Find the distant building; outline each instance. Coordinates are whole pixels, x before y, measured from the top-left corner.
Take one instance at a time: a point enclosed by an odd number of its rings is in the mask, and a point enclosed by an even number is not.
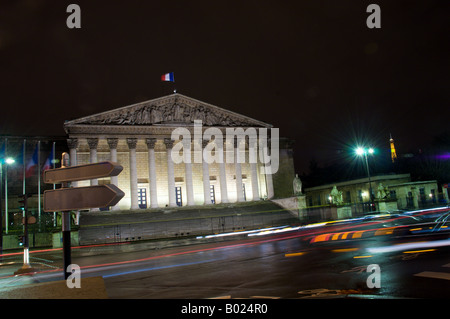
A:
[[[438,203],[444,199],[438,193],[438,185],[436,180],[426,181],[412,182],[410,174],[388,174],[388,175],[371,176],[371,183],[373,195],[376,203],[383,201],[395,201],[397,209],[416,209],[431,206]],[[315,207],[329,205],[332,203],[331,192],[334,186],[342,192],[343,205],[354,205],[353,211],[361,213],[369,211],[370,196],[369,191],[369,182],[368,178],[357,179],[329,184],[305,189],[307,207]]]

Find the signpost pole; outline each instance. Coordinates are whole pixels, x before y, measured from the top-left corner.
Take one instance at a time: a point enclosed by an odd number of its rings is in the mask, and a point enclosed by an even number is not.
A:
[[[68,153],[64,152],[62,156],[61,168],[57,169],[52,169],[44,171],[44,182],[53,184],[57,183],[61,183],[61,189],[55,190],[46,190],[44,193],[44,212],[53,212],[58,211],[62,212],[62,233],[63,245],[64,267],[64,278],[67,280],[72,273],[67,271],[69,265],[71,265],[71,251],[70,212],[75,210],[113,206],[117,204],[124,196],[124,192],[112,184],[92,186],[88,187],[69,187],[69,182],[119,175],[123,167],[117,163],[108,161],[83,165],[70,166],[69,162],[70,158]]]
[[[67,270],[68,267],[71,263],[71,241],[70,220],[70,212],[62,212],[62,226],[63,246],[63,250],[64,268],[63,273],[64,271],[64,279],[67,279],[71,273],[68,273]]]
[[[63,268],[64,278],[66,281],[70,274],[67,271],[68,266],[71,264],[71,241],[70,218],[70,211],[62,211],[62,228],[63,250]],[[61,168],[70,166],[69,162],[70,158],[68,153],[64,152],[62,155]],[[62,183],[62,188],[68,188],[68,182]]]

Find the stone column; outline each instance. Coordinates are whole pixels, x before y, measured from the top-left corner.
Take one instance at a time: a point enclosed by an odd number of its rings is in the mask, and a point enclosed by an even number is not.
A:
[[[204,199],[204,205],[211,204],[210,185],[209,165],[206,161],[202,155],[202,165],[203,179]],[[203,155],[203,151],[207,145],[208,145],[209,141],[203,140],[202,141],[202,153]]]
[[[267,173],[266,170],[265,165],[270,166],[270,163],[267,163],[266,159],[264,157],[264,163],[262,167],[261,168],[263,171],[265,177],[267,193],[267,198],[270,199],[274,197],[274,190],[273,185],[272,174]],[[260,147],[262,147],[264,156],[266,155],[264,154],[268,154],[268,146],[270,143],[270,139],[266,140],[260,141]]]
[[[129,149],[129,154],[130,176],[130,187],[131,205],[131,209],[137,209],[139,208],[138,203],[138,190],[137,171],[136,154],[137,138],[127,138],[127,142]]]
[[[270,199],[274,197],[274,190],[273,185],[272,174],[265,174],[266,178],[267,190],[267,195],[268,199]]]
[[[149,172],[150,194],[150,202],[151,208],[157,208],[158,206],[157,195],[157,186],[156,171],[155,150],[154,150],[156,142],[156,138],[148,138],[147,137],[146,142],[148,149],[148,158]]]
[[[87,141],[90,151],[90,163],[97,163],[98,161],[97,154],[98,138],[88,138]],[[98,184],[98,180],[96,179],[92,179],[91,182],[91,186],[99,185]]]
[[[67,139],[67,144],[69,148],[70,160],[70,166],[76,166],[77,164],[77,155],[78,139],[74,138],[75,139]],[[71,182],[71,186],[73,187],[77,187],[78,184],[77,181],[73,181],[75,182]]]
[[[181,143],[183,143],[183,150],[185,166],[186,192],[187,190],[187,206],[190,206],[195,205],[194,199],[193,186],[192,165],[191,143],[190,139],[189,141],[182,140]]]
[[[169,203],[169,207],[176,207],[175,190],[174,168],[174,164],[172,159],[171,157],[171,153],[174,141],[169,138],[164,138],[164,143],[166,147],[167,159],[168,182],[168,191]]]
[[[262,170],[263,168],[265,179],[266,177],[267,196],[268,200],[269,199],[273,198],[274,194],[272,176],[271,171],[269,175],[266,171],[266,169],[263,164]],[[264,147],[264,154],[269,154],[267,144],[265,144]],[[269,139],[267,143],[271,143]],[[270,163],[265,164],[268,165],[270,165]]]
[[[236,180],[236,190],[237,202],[242,202],[244,201],[243,190],[242,173],[241,162],[240,164],[241,158],[241,154],[239,154],[239,144],[236,138],[234,140],[234,152],[235,152],[234,156],[234,160]]]
[[[226,178],[225,157],[224,148],[224,144],[222,144],[222,149],[221,149],[217,147],[218,146],[216,143],[216,148],[215,151],[220,152],[222,152],[222,160],[219,164],[220,185],[221,193],[221,203],[227,203],[229,202],[228,198],[227,183]]]
[[[90,163],[97,163],[98,161],[97,154],[98,138],[88,138],[87,141],[90,151]],[[98,179],[94,179],[90,180],[90,186],[94,186],[98,185]],[[99,211],[99,208],[91,208],[90,211]]]
[[[107,142],[109,146],[110,150],[110,160],[117,163],[117,152],[118,138],[107,138]],[[111,184],[118,186],[118,176],[111,176]],[[112,210],[119,210],[119,206],[117,205],[116,205],[112,207]]]
[[[255,139],[250,139],[249,142],[249,159],[251,175],[252,191],[252,201],[256,201],[260,199],[259,190],[258,178],[257,167],[257,156],[256,152],[257,148],[257,140]]]

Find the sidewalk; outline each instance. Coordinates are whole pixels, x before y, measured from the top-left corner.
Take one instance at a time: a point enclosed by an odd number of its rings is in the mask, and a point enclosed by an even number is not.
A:
[[[68,288],[65,280],[22,285],[3,288],[0,288],[0,299],[106,299],[108,298],[103,278],[101,277],[92,277],[88,278],[81,278],[81,288]]]

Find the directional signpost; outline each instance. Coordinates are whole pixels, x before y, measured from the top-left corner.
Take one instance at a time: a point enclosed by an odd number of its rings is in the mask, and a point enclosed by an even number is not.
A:
[[[53,190],[45,191],[44,196],[44,212],[63,211],[68,211],[86,209],[100,207],[107,207],[116,205],[124,195],[124,192],[112,184],[103,185],[72,188],[64,188]]]
[[[44,170],[44,182],[50,184],[54,184],[59,183],[76,181],[94,179],[98,178],[112,176],[118,176],[123,169],[123,167],[115,162],[105,161],[91,164],[63,167],[56,169]]]
[[[126,195],[116,186],[111,184],[72,188],[67,186],[69,182],[76,181],[87,180],[119,175],[124,168],[117,163],[108,161],[84,165],[72,166],[68,166],[69,156],[67,153],[63,153],[62,168],[45,170],[43,174],[45,183],[54,184],[62,184],[62,188],[53,190],[48,190],[44,192],[44,211],[47,212],[63,211],[62,217],[64,261],[64,275],[66,280],[70,274],[67,271],[67,267],[71,264],[70,247],[70,218],[69,211],[93,208],[101,208],[115,205]]]

